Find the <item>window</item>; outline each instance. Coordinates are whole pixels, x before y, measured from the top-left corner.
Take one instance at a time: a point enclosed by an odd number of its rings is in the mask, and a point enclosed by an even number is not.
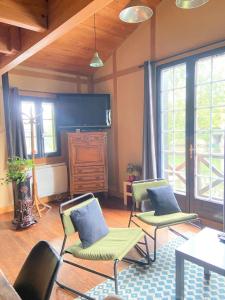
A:
[[[31,155],[31,125],[29,120],[30,116],[35,116],[34,133],[34,144],[35,154],[37,157],[52,156],[57,154],[57,143],[55,123],[55,111],[54,102],[38,98],[37,99],[26,97],[21,98],[21,104],[22,118],[24,127],[27,150],[28,155]]]
[[[174,189],[174,191],[181,193],[185,193],[186,187],[186,176],[185,153],[185,129],[186,109],[185,111],[186,103],[186,65],[183,64],[178,65],[163,69],[161,73],[161,86],[160,90],[161,106],[161,142],[162,140],[161,149],[162,171],[162,177],[167,178]]]
[[[186,211],[196,212],[202,216],[216,221],[220,220],[222,212],[221,206],[224,202],[224,192],[225,180],[224,172],[225,114],[225,49],[221,48],[185,58],[171,63],[159,66],[157,70],[158,77],[158,109],[159,131],[158,139],[159,177],[167,178],[169,182],[173,187],[174,191],[179,202]]]
[[[196,117],[195,128],[195,142],[196,146],[195,157],[195,173],[196,197],[204,200],[218,201],[222,202],[224,197],[224,140],[225,118],[225,54],[221,54],[200,59],[196,62],[195,91],[195,113]]]

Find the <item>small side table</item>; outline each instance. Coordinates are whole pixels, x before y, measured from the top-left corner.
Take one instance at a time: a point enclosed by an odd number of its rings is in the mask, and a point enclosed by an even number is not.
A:
[[[132,182],[126,181],[123,183],[124,191],[124,205],[127,206],[127,204],[128,196],[132,197],[131,188]]]

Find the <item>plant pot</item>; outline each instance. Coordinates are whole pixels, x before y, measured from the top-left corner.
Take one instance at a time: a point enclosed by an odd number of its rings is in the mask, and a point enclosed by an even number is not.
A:
[[[23,182],[18,183],[14,182],[13,183],[14,205],[14,218],[13,223],[16,227],[16,229],[21,229],[26,228],[32,225],[36,222],[34,218],[32,210],[33,206],[33,203],[31,195],[31,188],[30,177],[26,177],[28,178]]]

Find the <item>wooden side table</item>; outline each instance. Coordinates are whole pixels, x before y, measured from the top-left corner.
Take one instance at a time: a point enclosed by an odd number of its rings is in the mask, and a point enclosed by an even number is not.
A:
[[[123,183],[124,191],[124,205],[127,206],[127,204],[128,196],[132,197],[131,188],[132,182],[126,181]]]

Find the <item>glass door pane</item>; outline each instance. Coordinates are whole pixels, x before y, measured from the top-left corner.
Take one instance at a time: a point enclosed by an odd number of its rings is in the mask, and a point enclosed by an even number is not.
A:
[[[186,64],[182,63],[177,65],[162,69],[161,72],[160,100],[161,130],[161,173],[162,177],[167,179],[172,186],[176,194],[185,195],[186,191],[186,142],[185,126],[186,122]]]
[[[225,118],[225,54],[221,54],[200,59],[196,62],[195,95],[195,170],[195,198],[199,200],[206,200],[209,202],[213,202],[222,203],[224,198],[224,140]]]

